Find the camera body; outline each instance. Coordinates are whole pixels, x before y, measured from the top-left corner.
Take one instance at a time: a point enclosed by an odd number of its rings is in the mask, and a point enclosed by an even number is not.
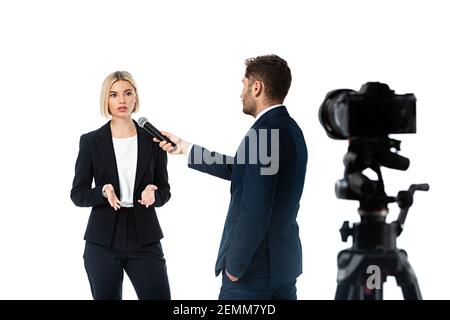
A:
[[[356,91],[348,89],[340,89],[329,92],[326,97],[319,110],[319,118],[329,137],[335,139],[342,139],[372,137],[381,137],[389,134],[404,133],[416,133],[416,97],[412,94],[408,94],[398,95],[385,84],[377,82],[368,82],[362,86],[360,90]]]

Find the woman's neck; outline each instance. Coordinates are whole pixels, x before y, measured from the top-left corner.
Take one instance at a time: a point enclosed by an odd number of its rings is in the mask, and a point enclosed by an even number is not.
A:
[[[135,125],[131,118],[124,118],[112,117],[110,126],[111,128],[112,137],[117,138],[126,138],[131,137],[137,134]]]

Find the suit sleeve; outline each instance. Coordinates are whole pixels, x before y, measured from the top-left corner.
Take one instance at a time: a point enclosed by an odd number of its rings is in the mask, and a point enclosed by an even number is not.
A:
[[[219,153],[212,151],[212,152],[202,147],[194,144],[188,158],[188,167],[226,180],[231,180],[232,174],[232,166],[234,162],[234,158],[229,156],[223,155]]]
[[[155,179],[154,184],[159,188],[155,192],[155,201],[153,205],[155,207],[160,207],[164,205],[170,199],[171,195],[170,190],[170,186],[168,182],[167,161],[167,156],[166,152],[161,150],[158,147],[157,154],[157,160],[156,167],[154,175]]]
[[[82,135],[80,138],[79,151],[75,166],[75,174],[72,185],[70,197],[75,205],[81,207],[91,207],[99,205],[103,205],[107,202],[102,196],[102,186],[97,186],[92,189],[93,171],[88,142],[86,135]]]
[[[256,164],[247,163],[245,166],[242,187],[242,199],[240,207],[239,218],[235,230],[235,232],[225,259],[225,269],[232,275],[241,278],[248,268],[255,253],[268,230],[272,215],[272,210],[275,194],[277,190],[278,171],[267,174],[267,166],[258,161]],[[279,162],[279,143],[271,144],[270,139],[267,144],[266,154],[276,155],[275,161]],[[258,142],[258,153],[260,156],[260,146]],[[277,152],[273,152],[272,148],[277,148]],[[248,146],[246,148],[248,153]]]

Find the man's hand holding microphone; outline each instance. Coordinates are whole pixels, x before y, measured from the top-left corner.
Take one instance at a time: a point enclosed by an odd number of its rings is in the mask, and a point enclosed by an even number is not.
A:
[[[178,155],[181,154],[186,155],[189,148],[191,144],[174,135],[169,132],[163,131],[160,132],[177,146],[176,147],[176,148],[169,142],[166,140],[161,140],[153,137],[153,141],[158,142],[159,142],[159,146],[165,151],[169,153],[174,155]]]
[[[191,144],[172,134],[168,132],[164,131],[160,131],[153,126],[145,117],[140,117],[137,124],[148,132],[154,137],[152,141],[159,142],[160,147],[165,151],[171,154],[175,155],[182,154],[186,155],[189,148]]]

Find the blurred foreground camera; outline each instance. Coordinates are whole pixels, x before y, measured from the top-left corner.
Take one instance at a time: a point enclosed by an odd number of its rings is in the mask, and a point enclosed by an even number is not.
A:
[[[347,139],[353,137],[370,137],[379,136],[396,133],[416,133],[416,97],[412,94],[397,95],[385,84],[377,82],[368,82],[362,86],[359,91],[344,89],[335,90],[328,93],[319,110],[319,118],[329,137],[335,139]]]

